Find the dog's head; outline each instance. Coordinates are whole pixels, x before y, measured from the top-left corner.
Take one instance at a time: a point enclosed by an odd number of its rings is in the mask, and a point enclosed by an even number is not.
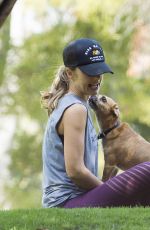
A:
[[[100,95],[96,96],[91,96],[89,99],[89,103],[90,107],[94,110],[98,119],[102,124],[104,119],[105,123],[106,121],[110,121],[114,122],[115,121],[119,118],[120,112],[119,113],[119,108],[116,102],[112,99],[111,98],[104,95]]]

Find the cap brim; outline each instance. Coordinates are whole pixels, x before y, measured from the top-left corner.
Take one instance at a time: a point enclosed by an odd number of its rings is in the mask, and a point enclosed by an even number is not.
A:
[[[94,63],[86,65],[78,66],[78,67],[81,71],[89,76],[96,76],[101,75],[105,73],[109,73],[113,74],[114,73],[108,65],[104,62],[96,62],[98,63]]]

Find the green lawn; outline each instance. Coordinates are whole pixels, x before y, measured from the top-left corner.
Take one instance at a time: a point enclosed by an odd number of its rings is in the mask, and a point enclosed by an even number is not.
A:
[[[110,209],[106,208],[104,209],[100,208],[76,209],[67,209],[53,208],[51,209],[38,209],[20,210],[0,211],[0,230],[88,230],[101,230],[99,229],[106,230],[150,230],[150,208],[114,208]]]

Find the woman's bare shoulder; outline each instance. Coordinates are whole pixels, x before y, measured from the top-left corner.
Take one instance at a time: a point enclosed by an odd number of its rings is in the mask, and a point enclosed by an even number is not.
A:
[[[82,104],[74,104],[68,108],[64,113],[63,118],[64,122],[68,124],[71,123],[73,127],[75,125],[79,126],[83,125],[85,126],[87,115],[87,108]]]
[[[86,116],[87,112],[87,107],[86,109],[85,105],[78,103],[71,105],[70,107],[65,110],[64,114],[68,119],[68,116],[74,116],[72,117],[77,116]]]

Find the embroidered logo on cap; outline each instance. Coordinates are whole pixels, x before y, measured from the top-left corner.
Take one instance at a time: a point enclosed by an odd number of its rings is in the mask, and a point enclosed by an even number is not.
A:
[[[100,53],[100,51],[98,50],[93,50],[92,52],[93,56],[101,54]]]
[[[100,62],[104,61],[104,57],[102,48],[97,45],[94,44],[94,45],[88,47],[85,52],[85,55],[88,56],[91,62]]]

